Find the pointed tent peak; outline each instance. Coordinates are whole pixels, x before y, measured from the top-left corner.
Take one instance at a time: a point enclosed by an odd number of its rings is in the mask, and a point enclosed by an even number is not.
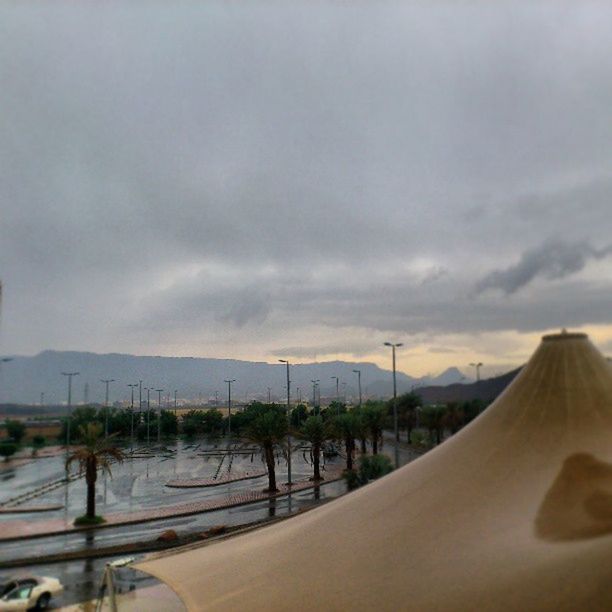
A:
[[[561,340],[582,339],[588,339],[588,335],[586,333],[578,332],[569,332],[564,327],[559,334],[552,334],[544,335],[542,338],[543,341],[557,341]]]

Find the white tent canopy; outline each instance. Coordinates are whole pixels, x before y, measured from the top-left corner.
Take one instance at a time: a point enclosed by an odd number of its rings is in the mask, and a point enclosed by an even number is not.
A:
[[[546,335],[535,354],[510,386],[479,418],[426,456],[361,489],[298,517],[209,546],[167,555],[135,565],[169,584],[191,610],[592,610],[612,610],[612,368],[583,334]]]

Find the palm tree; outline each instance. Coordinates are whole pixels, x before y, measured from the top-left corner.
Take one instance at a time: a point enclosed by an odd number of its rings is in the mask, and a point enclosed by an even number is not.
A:
[[[262,450],[268,473],[268,479],[269,483],[266,492],[277,492],[275,472],[275,458],[274,454],[275,448],[282,444],[287,434],[288,427],[286,418],[284,414],[274,407],[257,416],[246,429],[244,436],[246,439],[260,446]]]
[[[435,443],[440,444],[443,438],[445,424],[446,406],[430,405],[423,408],[421,415],[424,426],[428,429],[431,443],[433,443],[435,435]]]
[[[372,442],[372,454],[376,455],[378,452],[378,448],[379,442],[382,442],[382,433],[386,418],[386,405],[371,401],[368,401],[363,407],[362,412],[364,423],[370,435]]]
[[[365,455],[367,452],[367,442],[368,432],[363,414],[363,407],[355,407],[350,413],[354,415],[355,421],[355,426],[356,428],[355,437],[360,440],[360,450],[362,455]]]
[[[79,427],[79,436],[83,445],[70,453],[66,460],[65,467],[67,472],[74,462],[78,463],[80,470],[84,470],[87,487],[87,504],[85,518],[95,521],[95,491],[98,469],[108,473],[112,476],[110,464],[113,459],[119,462],[123,461],[124,455],[122,450],[108,444],[108,438],[102,438],[102,426],[96,422],[92,422]]]
[[[299,432],[300,437],[310,442],[312,446],[312,453],[314,472],[311,480],[316,481],[323,480],[320,473],[320,458],[321,448],[324,442],[330,438],[330,432],[328,427],[321,416],[310,416],[304,423]]]
[[[353,457],[355,449],[355,438],[358,437],[359,430],[358,415],[353,412],[348,412],[337,416],[334,422],[334,427],[336,436],[344,441],[346,454],[346,470],[353,470]]]
[[[446,409],[446,413],[444,416],[444,424],[450,431],[451,435],[453,435],[459,431],[463,427],[465,420],[465,416],[463,410],[457,402],[448,402]]]

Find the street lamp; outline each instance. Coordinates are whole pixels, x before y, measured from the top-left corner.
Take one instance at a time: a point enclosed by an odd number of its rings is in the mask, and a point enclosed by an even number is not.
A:
[[[147,393],[147,398],[146,402],[147,410],[146,414],[147,428],[147,446],[151,445],[150,444],[150,394],[151,388],[145,388],[145,389]]]
[[[475,368],[476,370],[476,383],[480,382],[480,369],[483,365],[482,361],[477,363],[470,363],[470,366]]]
[[[288,485],[290,488],[292,484],[291,461],[291,449],[290,426],[290,364],[288,360],[280,359],[279,358],[279,362],[286,364],[287,395],[287,451],[288,455],[287,459],[288,465]]]
[[[339,377],[337,376],[331,376],[331,379],[336,381],[336,401],[338,404],[340,400],[339,397]]]
[[[311,381],[313,385],[313,411],[316,415],[316,392],[317,384],[319,383],[319,379],[315,379],[317,380],[311,380]]]
[[[108,437],[108,415],[109,393],[109,384],[115,380],[113,379],[100,379],[101,382],[105,383],[105,437]]]
[[[392,348],[393,385],[393,412],[394,426],[395,448],[395,462],[396,468],[399,467],[399,453],[398,449],[399,435],[398,423],[397,406],[397,396],[396,373],[396,348],[403,346],[403,343],[395,343],[385,342],[384,345]]]
[[[158,410],[159,410],[157,427],[158,439],[158,445],[161,441],[161,414],[162,410],[161,401],[161,393],[165,390],[163,389],[158,389],[154,390],[158,393]]]
[[[127,386],[131,388],[131,450],[133,453],[134,439],[134,389],[140,385],[136,383],[134,384],[128,384]]]
[[[62,376],[63,375],[68,377],[68,414],[66,436],[66,453],[68,453],[69,446],[70,442],[70,434],[71,412],[71,396],[72,378],[77,375],[79,375],[79,372],[67,372],[69,373],[62,372]]]
[[[362,406],[362,399],[361,378],[361,370],[355,369],[352,371],[358,375],[358,383],[359,403],[359,408],[363,407]]]
[[[11,357],[5,357],[0,359],[0,367],[1,365],[2,364],[7,363],[13,360],[13,358]],[[5,422],[8,418],[8,407],[7,409],[7,413],[5,416]],[[0,286],[0,293],[1,291],[1,284]],[[1,367],[0,370],[1,372]]]
[[[232,383],[236,382],[236,379],[231,379],[223,381],[228,384],[228,435],[231,435],[231,387]]]

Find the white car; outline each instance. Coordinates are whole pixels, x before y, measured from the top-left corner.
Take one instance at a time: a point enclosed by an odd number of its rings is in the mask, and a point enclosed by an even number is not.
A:
[[[63,587],[58,579],[49,577],[23,576],[17,578],[0,581],[0,611],[4,612],[23,611],[34,609],[47,609],[53,596],[60,595],[63,591]]]

